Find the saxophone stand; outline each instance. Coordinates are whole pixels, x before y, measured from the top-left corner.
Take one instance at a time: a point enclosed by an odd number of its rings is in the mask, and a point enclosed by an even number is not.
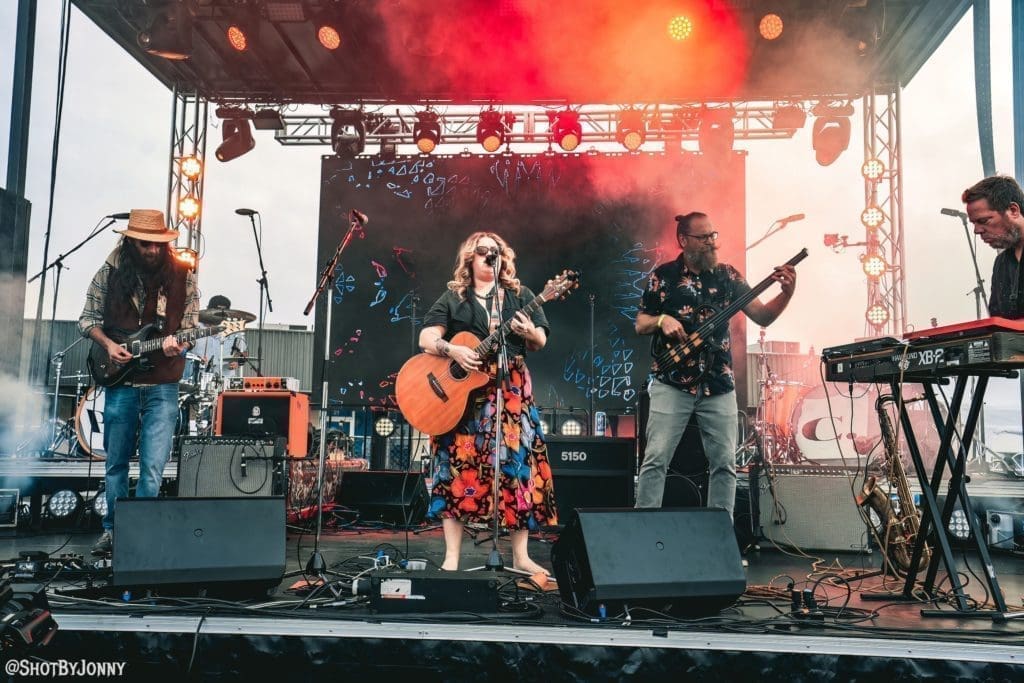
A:
[[[330,348],[333,301],[329,294],[324,299],[325,317],[323,336],[323,362],[321,370],[321,380],[320,433],[317,478],[317,519],[314,548],[305,566],[305,570],[284,575],[293,576],[299,574],[316,576],[329,586],[324,577],[328,572],[327,565],[320,550],[323,510],[323,486],[327,438],[327,429],[329,405],[327,368],[330,362]],[[321,273],[316,290],[302,313],[308,316],[321,295],[332,290],[337,265],[343,252],[355,234],[363,235],[363,226],[369,221],[365,215],[353,209],[349,214],[350,222],[348,231]],[[342,471],[339,475],[339,487],[341,484]]]

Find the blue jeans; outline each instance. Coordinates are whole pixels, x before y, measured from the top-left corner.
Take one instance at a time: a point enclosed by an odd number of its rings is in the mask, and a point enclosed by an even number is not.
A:
[[[120,386],[107,389],[104,408],[104,448],[106,452],[105,476],[108,511],[103,520],[103,529],[112,530],[114,526],[115,500],[129,496],[129,460],[139,446],[140,474],[136,490],[137,497],[157,497],[162,481],[164,467],[171,454],[178,415],[178,387],[175,382],[142,387]]]
[[[738,424],[738,412],[735,392],[712,396],[695,396],[654,379],[649,385],[650,405],[646,433],[646,446],[644,460],[639,472],[636,508],[654,508],[662,505],[667,470],[692,413],[696,416],[710,470],[708,501],[708,507],[720,507],[733,514],[736,485],[735,460]]]

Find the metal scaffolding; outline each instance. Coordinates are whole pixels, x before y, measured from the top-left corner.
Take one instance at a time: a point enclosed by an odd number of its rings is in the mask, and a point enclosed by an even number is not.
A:
[[[167,213],[170,228],[180,232],[177,242],[178,247],[190,249],[198,255],[200,251],[204,180],[205,173],[208,102],[192,93],[183,93],[176,89],[173,94],[167,202]],[[202,169],[195,179],[187,178],[181,167],[181,158],[193,156],[203,164]],[[183,200],[190,196],[198,205],[198,213],[192,217],[183,215]]]

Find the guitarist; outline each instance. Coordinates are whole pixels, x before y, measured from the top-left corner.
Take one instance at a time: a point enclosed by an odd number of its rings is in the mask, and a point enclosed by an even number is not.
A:
[[[538,307],[530,318],[521,309],[536,297],[516,278],[515,253],[500,236],[490,232],[475,232],[461,244],[456,256],[453,277],[446,291],[426,313],[418,343],[423,352],[450,358],[467,370],[481,369],[494,374],[493,357],[480,358],[471,347],[450,344],[449,340],[458,332],[469,331],[482,340],[501,323],[511,319],[508,339],[509,376],[504,397],[502,464],[499,480],[499,513],[510,534],[514,568],[534,574],[548,572],[527,555],[528,530],[557,523],[552,478],[538,412],[533,403],[530,375],[524,361],[527,351],[539,351],[546,344],[549,327],[544,311]],[[493,506],[495,478],[493,469],[494,421],[496,381],[492,381],[471,394],[463,420],[449,433],[431,438],[433,488],[429,511],[430,517],[442,519],[446,550],[442,570],[458,569],[464,522],[490,524],[494,514]],[[499,283],[495,283],[493,269],[487,262],[496,253],[500,259]],[[499,322],[496,296],[503,316]]]
[[[154,497],[158,495],[165,465],[171,453],[178,410],[178,384],[184,368],[183,353],[190,345],[178,343],[172,333],[196,327],[199,304],[195,275],[176,258],[171,245],[179,233],[167,228],[163,213],[158,210],[135,209],[131,211],[128,224],[118,244],[95,275],[87,292],[85,305],[78,324],[82,334],[105,348],[113,361],[127,364],[133,356],[107,335],[115,329],[133,333],[149,323],[156,323],[164,335],[161,353],[153,353],[150,370],[133,374],[124,384],[107,388],[104,409],[105,489],[108,511],[103,520],[103,533],[91,550],[95,556],[112,551],[115,506],[116,500],[128,496],[128,476],[129,460],[139,446],[140,475],[136,490],[138,497]]]
[[[644,460],[639,472],[636,508],[661,507],[667,470],[691,415],[696,414],[710,471],[708,506],[722,508],[733,514],[736,483],[735,462],[738,416],[728,324],[705,341],[709,351],[706,373],[699,366],[700,353],[666,372],[653,363],[649,388],[650,399]],[[677,240],[682,251],[677,258],[656,268],[650,276],[635,323],[637,334],[656,335],[655,341],[661,349],[665,341],[677,343],[685,338],[696,323],[691,316],[703,306],[711,305],[720,310],[752,289],[734,267],[718,262],[717,233],[707,215],[698,211],[677,217]],[[787,265],[775,268],[772,278],[781,284],[782,292],[766,304],[754,299],[743,309],[747,316],[761,327],[771,324],[787,306],[794,292],[796,276],[794,266]]]

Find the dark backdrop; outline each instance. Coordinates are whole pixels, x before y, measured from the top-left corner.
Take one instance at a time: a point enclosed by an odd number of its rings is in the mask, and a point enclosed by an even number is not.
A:
[[[544,306],[552,328],[547,348],[529,357],[537,403],[544,408],[586,408],[592,368],[596,409],[620,413],[633,405],[647,375],[650,339],[637,337],[632,326],[647,275],[655,266],[677,256],[674,215],[694,210],[707,211],[720,235],[720,258],[744,271],[745,232],[744,157],[737,152],[717,161],[695,154],[664,155],[429,157],[393,160],[324,158],[322,164],[321,212],[318,251],[321,268],[333,254],[348,227],[348,211],[356,207],[371,219],[342,255],[331,297],[333,315],[328,374],[331,403],[394,406],[394,374],[414,351],[421,318],[451,278],[457,246],[472,231],[484,229],[500,233],[516,252],[520,280],[537,293],[548,279],[567,267],[581,272],[581,286],[567,299]],[[732,322],[738,391],[745,392],[745,332],[740,315]],[[314,400],[318,400],[325,310],[322,299],[316,311]],[[590,346],[591,314],[593,318],[594,350]]]

